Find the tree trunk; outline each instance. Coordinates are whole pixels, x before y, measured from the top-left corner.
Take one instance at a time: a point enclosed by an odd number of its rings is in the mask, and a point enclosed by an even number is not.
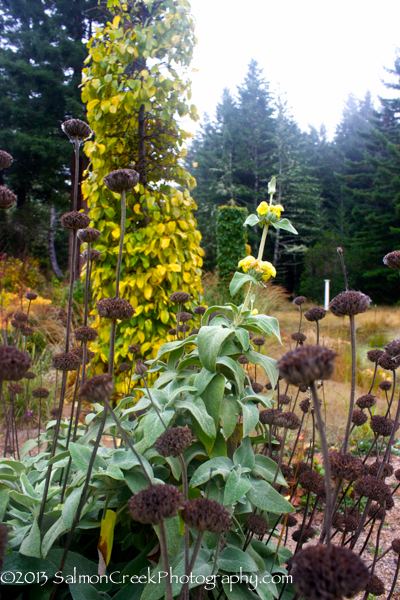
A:
[[[55,213],[55,209],[52,203],[50,211],[50,218],[49,241],[49,253],[52,270],[58,279],[64,279],[63,274],[58,265],[55,248],[54,241],[54,233]]]

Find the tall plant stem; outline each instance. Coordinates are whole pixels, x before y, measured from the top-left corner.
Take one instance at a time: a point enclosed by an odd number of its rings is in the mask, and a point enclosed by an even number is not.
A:
[[[286,440],[287,432],[287,428],[285,428],[283,439],[281,443],[281,447],[280,451],[279,456],[277,467],[272,484],[272,486],[274,486],[279,473],[279,471],[282,465],[283,456],[284,448]]]
[[[188,499],[188,481],[186,465],[183,456],[179,453],[178,458],[180,463],[182,474],[182,481],[184,501],[186,502]],[[185,575],[189,575],[189,527],[186,522],[185,525]]]
[[[113,376],[114,366],[115,347],[116,331],[116,320],[112,318],[111,322],[110,333],[109,359],[108,370],[108,375],[112,377]]]
[[[315,414],[317,419],[318,429],[320,437],[323,457],[325,474],[324,473],[326,492],[326,505],[324,527],[326,532],[327,544],[329,547],[331,544],[331,530],[332,508],[331,476],[328,445],[320,407],[315,384],[313,381],[310,386],[312,394]]]
[[[63,370],[62,379],[61,390],[60,394],[59,413],[57,420],[53,439],[51,452],[50,459],[54,457],[56,452],[57,442],[62,416],[63,405],[66,386],[67,378],[67,372]],[[38,525],[40,529],[42,522],[51,478],[52,468],[53,464],[49,464],[47,470],[45,483],[42,501],[38,521]]]
[[[158,528],[160,543],[160,548],[163,565],[164,570],[168,575],[165,580],[166,590],[166,600],[173,600],[172,586],[171,581],[169,576],[170,572],[166,536],[164,524],[164,520],[160,520],[162,521],[158,524]]]
[[[293,459],[298,443],[304,420],[306,412],[305,414],[303,411],[303,413],[299,429],[298,430],[296,438],[292,452],[288,462],[288,465],[289,467]]]
[[[88,306],[89,294],[90,272],[90,243],[88,243],[87,246],[87,259],[86,264],[85,287],[85,294],[84,317],[84,326],[87,326],[88,314]]]
[[[355,326],[355,319],[354,315],[350,316],[351,349],[352,360],[351,369],[351,388],[350,397],[349,412],[346,427],[344,440],[342,448],[342,452],[346,453],[347,451],[354,408],[355,400],[356,369],[356,349]]]
[[[391,448],[394,441],[395,435],[400,418],[400,398],[399,396],[398,404],[395,417],[393,424],[392,429],[386,449],[385,454],[380,466],[377,474],[377,478],[381,477],[385,464],[389,462],[391,452]]]
[[[372,382],[370,388],[368,392],[368,394],[371,394],[373,388],[375,383],[376,376],[378,364],[379,363],[375,362],[375,366],[374,371]]]
[[[390,414],[394,398],[396,385],[396,370],[394,370],[393,373],[393,386],[390,400],[388,403],[388,408],[386,413],[385,416],[390,418]]]
[[[122,260],[123,247],[125,231],[126,223],[126,194],[125,190],[122,190],[121,195],[121,227],[120,240],[118,260],[116,278],[116,289],[115,298],[119,298],[119,290],[120,276]]]
[[[69,280],[69,294],[68,303],[67,322],[66,331],[65,352],[69,352],[70,334],[72,315],[73,293],[75,274],[76,249],[77,243],[77,230],[73,230],[73,236],[72,249],[70,269]]]
[[[9,429],[9,415],[7,414],[7,410],[5,402],[5,400],[3,392],[3,380],[0,379],[0,394],[3,406],[4,415],[6,424],[6,437],[4,447],[3,457],[7,456],[6,455],[6,451],[7,441]]]
[[[391,600],[391,599],[393,595],[398,577],[399,572],[400,568],[400,556],[398,556],[397,561],[396,570],[394,576],[393,581],[387,600]]]
[[[384,524],[385,518],[385,514],[386,502],[384,502],[383,504],[382,511],[383,509],[383,514],[379,527],[376,539],[374,558],[374,559],[371,571],[371,575],[375,574],[374,573],[375,567],[377,561],[380,543],[380,539],[382,528]]]
[[[73,211],[77,211],[78,190],[79,180],[79,139],[77,136],[74,140],[75,167],[74,180],[74,192],[73,207]]]
[[[319,322],[317,319],[316,323],[317,327],[317,345],[319,345],[320,331]]]

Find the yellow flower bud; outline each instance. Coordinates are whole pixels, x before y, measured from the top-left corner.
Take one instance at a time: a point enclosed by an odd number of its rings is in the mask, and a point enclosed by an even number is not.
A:
[[[246,273],[250,268],[254,268],[257,263],[257,261],[254,257],[250,255],[243,259],[238,263],[238,267],[244,269],[242,270]]]
[[[257,309],[253,309],[251,313],[251,315],[255,316],[259,314]]]

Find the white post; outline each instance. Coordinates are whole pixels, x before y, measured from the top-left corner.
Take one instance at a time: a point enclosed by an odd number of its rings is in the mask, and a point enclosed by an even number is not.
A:
[[[328,310],[330,298],[330,281],[329,279],[325,279],[325,304],[324,306],[325,310]]]

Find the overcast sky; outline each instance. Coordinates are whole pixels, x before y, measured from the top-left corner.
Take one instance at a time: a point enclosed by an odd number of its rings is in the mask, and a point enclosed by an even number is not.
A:
[[[236,86],[243,82],[251,58],[257,61],[272,89],[284,93],[294,118],[303,130],[307,130],[309,124],[318,128],[324,123],[331,138],[341,118],[344,102],[350,92],[361,99],[369,89],[374,97],[389,95],[380,80],[389,78],[383,67],[393,68],[396,51],[400,46],[400,0],[334,0],[190,0],[196,23],[196,34],[198,41],[191,67],[200,71],[191,73],[193,95],[192,100],[202,117],[206,111],[212,118],[225,86],[236,94]],[[185,128],[194,131],[197,126],[187,123]]]

